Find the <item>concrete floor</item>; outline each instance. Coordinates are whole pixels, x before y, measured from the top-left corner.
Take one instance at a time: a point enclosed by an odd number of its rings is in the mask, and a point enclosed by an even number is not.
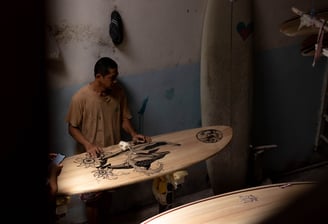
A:
[[[147,205],[143,207],[139,208],[132,209],[127,212],[117,213],[112,215],[111,223],[130,224],[134,224],[139,223],[159,213],[159,208],[158,204],[154,203],[154,204]],[[60,212],[65,212],[65,216],[59,219],[57,223],[60,224],[86,224],[84,213],[84,209],[83,205],[78,197],[79,196],[72,196],[68,205],[62,208]],[[174,207],[203,198],[208,197],[213,195],[212,189],[209,188],[190,195],[180,197],[175,199],[173,206]]]
[[[328,176],[328,163],[324,162],[315,166],[305,168],[288,173],[273,181],[268,181],[262,184],[279,183],[297,181],[320,181]],[[112,214],[112,219],[111,223],[132,224],[137,224],[159,213],[159,208],[157,203],[145,206],[138,208],[128,210],[130,211],[114,214]],[[58,224],[86,224],[83,208],[84,208],[78,196],[72,196],[67,206],[62,208],[59,208],[59,213],[61,209],[63,213],[66,213],[63,217],[59,219]],[[210,188],[186,196],[182,196],[175,199],[173,206],[175,207],[190,202],[211,196],[214,194]]]

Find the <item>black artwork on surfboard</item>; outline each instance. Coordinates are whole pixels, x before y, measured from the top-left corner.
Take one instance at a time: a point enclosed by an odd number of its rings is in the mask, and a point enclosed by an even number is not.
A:
[[[205,129],[207,130],[203,130],[197,133],[196,136],[199,141],[206,143],[215,143],[222,139],[223,137],[223,135],[221,131],[214,129]]]

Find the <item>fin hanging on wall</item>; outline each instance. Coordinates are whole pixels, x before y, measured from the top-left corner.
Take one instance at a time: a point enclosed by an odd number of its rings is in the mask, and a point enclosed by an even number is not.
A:
[[[118,11],[117,10],[113,10],[111,14],[111,18],[109,28],[109,34],[114,44],[117,45],[121,44],[123,40],[123,23],[120,15]]]

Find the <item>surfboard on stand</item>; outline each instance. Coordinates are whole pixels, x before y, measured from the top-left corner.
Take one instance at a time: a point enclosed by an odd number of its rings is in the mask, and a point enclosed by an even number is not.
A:
[[[206,161],[209,176],[212,187],[215,194],[222,193],[244,187],[246,180],[249,141],[250,133],[250,119],[252,87],[252,38],[253,26],[251,14],[251,0],[237,1],[228,1],[208,0],[204,17],[201,50],[201,111],[202,125],[207,126],[219,123],[233,127],[234,132],[234,136],[229,145],[225,149],[215,156]]]
[[[152,143],[133,145],[127,142],[122,142],[119,144],[104,148],[104,153],[97,158],[92,158],[86,153],[71,156],[64,159],[62,171],[58,177],[58,194],[71,195],[80,193],[114,189],[118,187],[124,186],[159,177],[190,166],[194,164],[207,159],[216,154],[226,147],[232,138],[232,128],[228,126],[222,126],[215,125],[211,126],[190,129],[159,135],[152,137]]]
[[[314,24],[310,26],[300,26],[301,24],[301,17],[300,15],[302,14],[306,16],[307,16],[308,20],[310,20],[311,18],[315,21],[319,21],[323,20],[324,21],[328,20],[328,10],[326,9],[321,10],[317,11],[312,17],[310,12],[301,12],[297,9],[292,7],[292,11],[297,14],[301,14],[296,16],[285,21],[280,24],[280,32],[284,33],[286,35],[291,37],[318,34],[318,29],[319,27]],[[307,24],[311,24],[311,21],[307,21]]]

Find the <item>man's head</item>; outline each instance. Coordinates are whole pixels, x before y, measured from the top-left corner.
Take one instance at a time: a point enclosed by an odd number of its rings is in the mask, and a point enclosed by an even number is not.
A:
[[[118,75],[118,66],[116,62],[112,59],[108,57],[101,57],[96,63],[94,67],[94,75],[96,79],[98,79],[102,86],[106,88],[110,88],[112,85],[116,83],[116,79]]]
[[[112,59],[108,57],[101,57],[96,63],[94,67],[94,75],[97,76],[95,75],[99,74],[103,76],[107,75],[109,73],[109,69],[116,69],[117,71],[118,66],[116,62]]]

